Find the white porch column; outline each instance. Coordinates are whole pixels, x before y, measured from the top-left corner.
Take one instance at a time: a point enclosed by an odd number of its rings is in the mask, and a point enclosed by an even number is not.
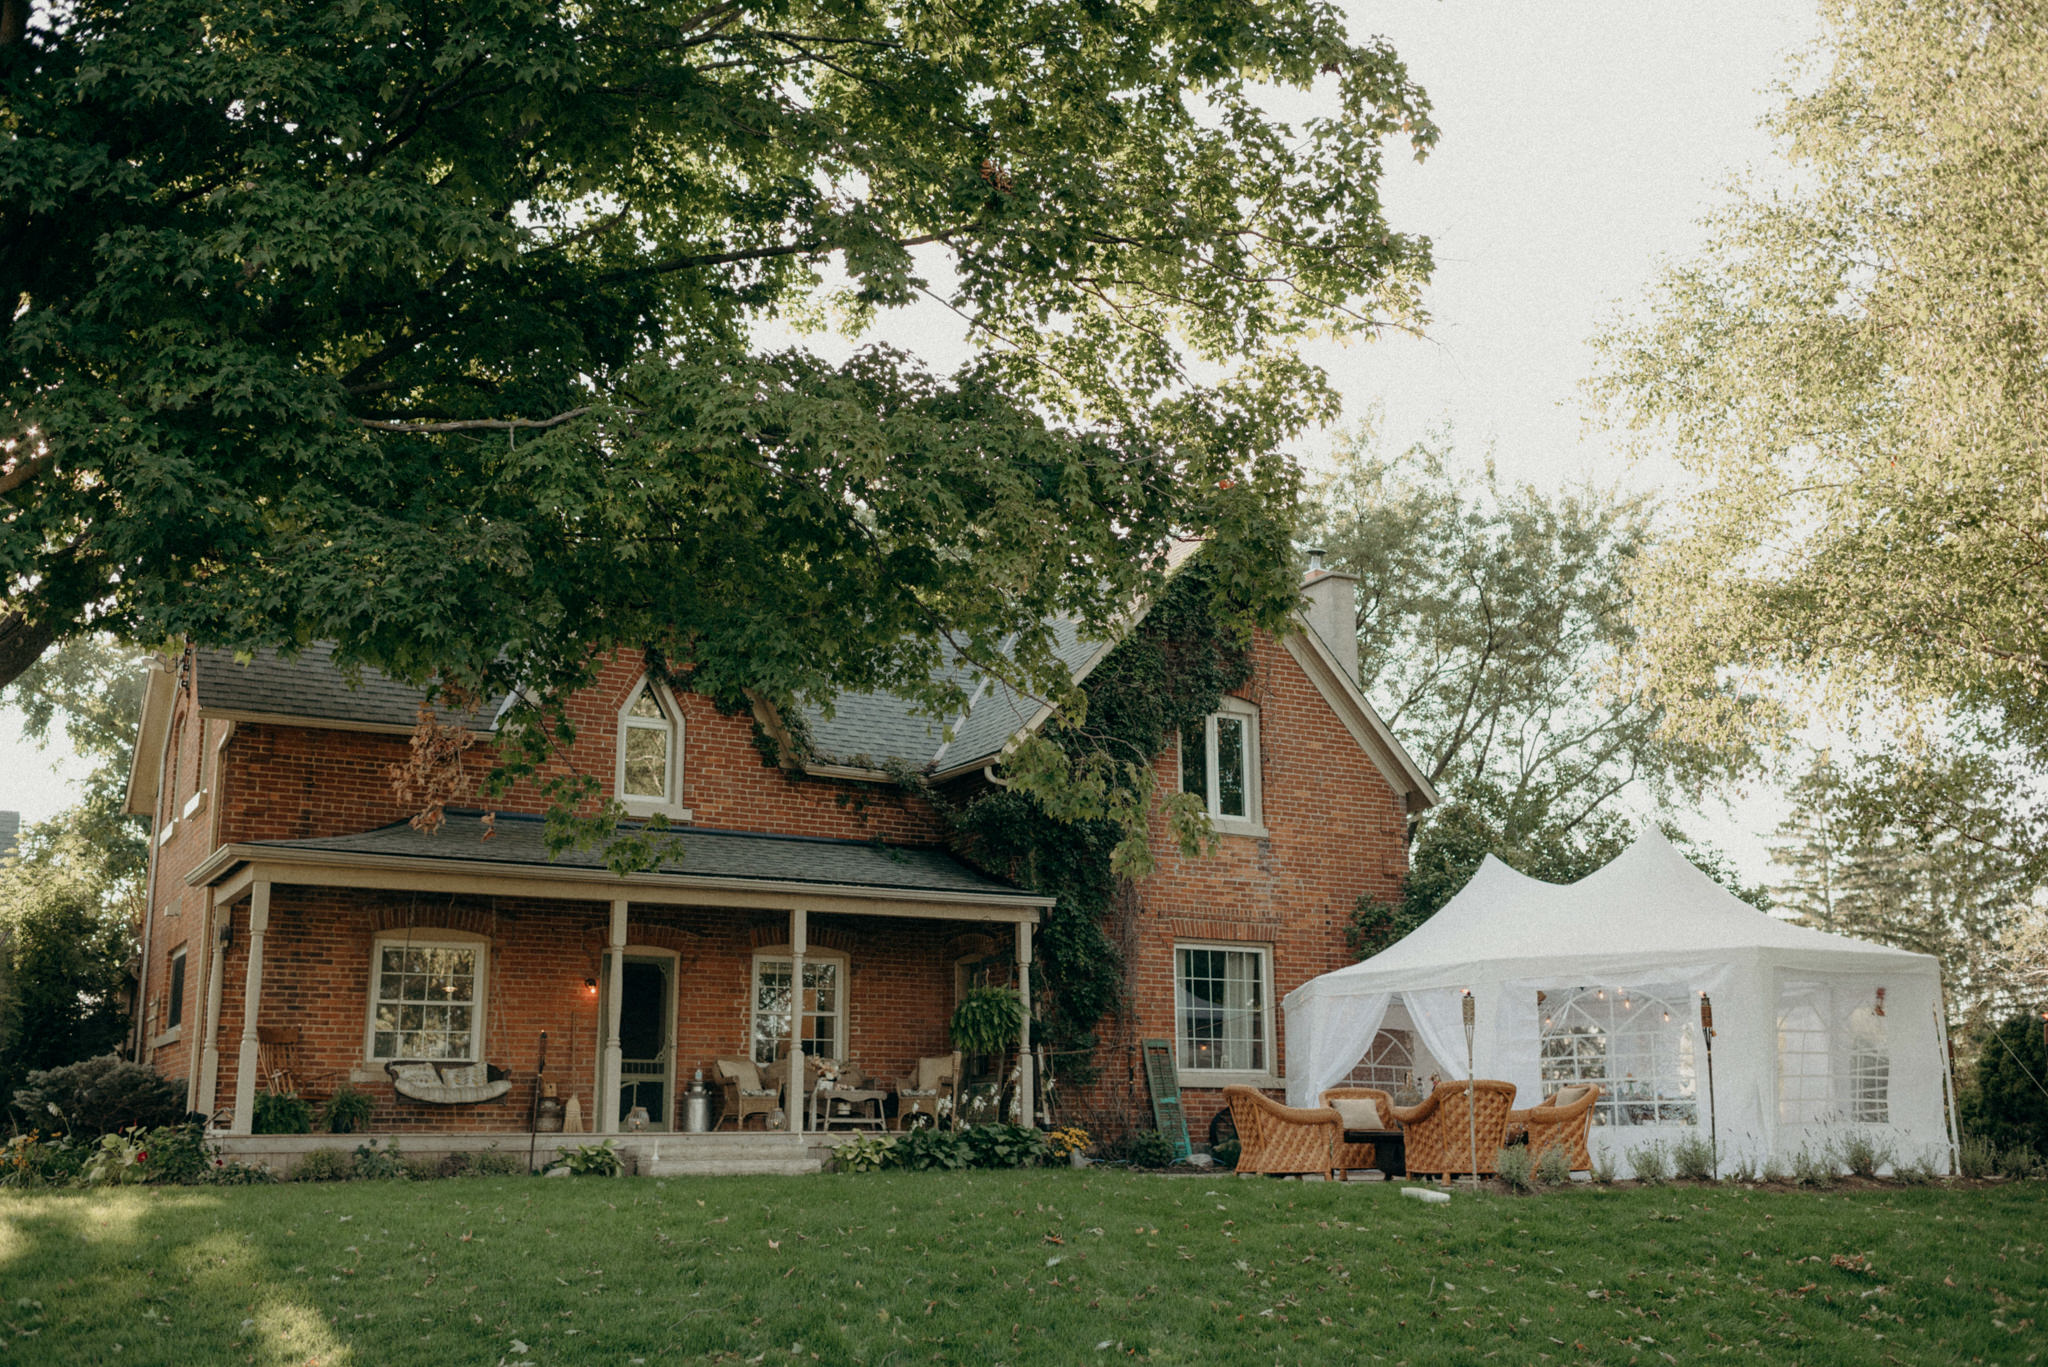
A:
[[[196,1063],[188,1096],[190,1109],[211,1117],[216,1099],[219,1068],[218,1033],[223,994],[224,949],[221,943],[222,931],[229,922],[231,911],[217,904],[214,890],[208,889],[206,924],[207,937],[202,949],[202,967],[205,995],[201,1016],[201,1034],[198,1048],[191,1051]]]
[[[260,879],[252,883],[249,922],[249,943],[245,981],[244,1012],[238,1058],[234,1110],[229,1134],[248,1135],[252,1132],[253,1111],[259,1052],[257,1021],[260,1002],[265,938],[269,916],[271,883]]]
[[[1032,956],[1032,925],[1020,920],[1016,925],[1016,955],[1019,993],[1022,1006],[1022,1019],[1019,1040],[1019,1070],[1018,1093],[1020,1123],[1026,1126],[1035,1126],[1035,1094],[1031,1031],[1031,992],[1030,975]]]
[[[621,1024],[623,985],[623,956],[627,934],[627,901],[619,898],[611,903],[609,943],[610,947],[603,1060],[599,1085],[603,1090],[594,1107],[601,1134],[620,1133],[619,1096],[622,1072]]]
[[[801,1133],[804,1128],[804,1111],[809,1101],[801,1050],[805,960],[807,948],[807,911],[794,908],[791,913],[791,1012],[786,1095],[786,1121],[790,1133]]]

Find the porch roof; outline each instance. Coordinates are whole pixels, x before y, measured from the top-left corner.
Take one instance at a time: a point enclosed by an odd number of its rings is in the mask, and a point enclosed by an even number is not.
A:
[[[186,877],[191,885],[237,884],[252,876],[279,882],[363,886],[475,884],[475,890],[566,898],[609,898],[705,905],[805,905],[825,910],[846,902],[844,909],[903,914],[954,914],[1001,920],[1033,919],[1054,901],[975,870],[943,850],[860,841],[680,827],[667,832],[680,854],[648,872],[619,875],[606,867],[600,851],[574,848],[551,857],[545,842],[545,823],[538,817],[498,814],[488,832],[481,812],[449,810],[444,828],[431,836],[402,821],[347,836],[240,842],[222,847]]]

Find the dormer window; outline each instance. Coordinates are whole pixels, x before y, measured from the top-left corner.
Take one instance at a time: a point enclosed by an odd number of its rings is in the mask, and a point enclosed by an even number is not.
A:
[[[634,690],[620,714],[616,795],[633,815],[659,814],[687,819],[689,813],[681,807],[683,727],[679,708],[668,690],[652,680],[643,680]]]
[[[1226,697],[1219,711],[1207,717],[1199,731],[1185,731],[1180,738],[1181,790],[1199,797],[1217,828],[1242,832],[1261,825],[1260,809],[1257,708],[1241,700]]]

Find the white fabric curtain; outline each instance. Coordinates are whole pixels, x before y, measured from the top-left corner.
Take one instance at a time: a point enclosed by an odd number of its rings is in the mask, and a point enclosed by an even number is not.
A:
[[[1467,1049],[1463,1024],[1462,992],[1455,987],[1401,993],[1404,1003],[1421,1041],[1437,1062],[1447,1080],[1463,1080],[1467,1075]]]
[[[1366,1053],[1379,1032],[1393,995],[1382,992],[1354,996],[1323,993],[1299,1006],[1290,1006],[1286,1011],[1289,1055],[1287,1090],[1288,1105],[1313,1107],[1321,1093],[1347,1076]]]

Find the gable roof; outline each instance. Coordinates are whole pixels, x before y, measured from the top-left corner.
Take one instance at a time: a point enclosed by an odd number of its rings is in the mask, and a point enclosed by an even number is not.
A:
[[[960,714],[944,719],[931,717],[900,696],[876,692],[843,692],[829,708],[807,707],[805,719],[815,753],[804,769],[815,776],[885,782],[898,765],[942,780],[974,772],[1000,760],[1011,745],[1040,726],[1052,710],[1048,703],[980,672],[956,654],[938,673],[970,699]],[[221,649],[195,651],[195,678],[201,711],[211,717],[304,724],[392,733],[411,732],[423,693],[368,667],[351,676],[333,661],[332,647],[314,644],[290,659],[273,650],[260,650],[245,664]],[[1283,645],[1411,812],[1436,803],[1433,786],[1304,615],[1298,613],[1294,630],[1282,636]],[[1084,636],[1080,622],[1055,618],[1053,650],[1077,683],[1085,679],[1121,638]],[[509,696],[467,715],[437,708],[437,720],[487,732]],[[1191,558],[1197,543],[1180,543],[1171,557],[1176,568]],[[1125,626],[1135,626],[1149,605],[1141,605]]]

